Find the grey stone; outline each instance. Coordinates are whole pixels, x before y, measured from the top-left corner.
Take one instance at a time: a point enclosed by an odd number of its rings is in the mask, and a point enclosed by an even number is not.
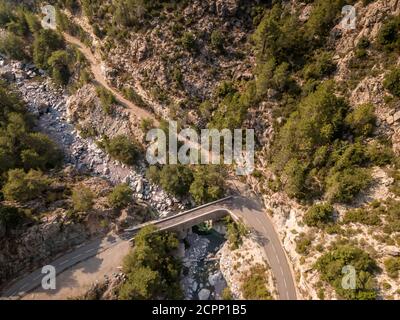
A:
[[[210,290],[209,290],[205,288],[203,288],[203,290],[202,288],[198,294],[199,300],[208,300],[210,296]]]

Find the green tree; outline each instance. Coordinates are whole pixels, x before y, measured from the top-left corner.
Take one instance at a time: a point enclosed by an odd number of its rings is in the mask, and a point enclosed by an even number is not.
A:
[[[375,299],[377,295],[375,289],[374,273],[377,269],[376,262],[370,258],[368,254],[359,248],[347,245],[343,245],[337,247],[321,256],[317,261],[314,266],[320,273],[321,279],[331,284],[339,296],[346,299],[366,300]],[[342,269],[345,266],[351,266],[355,268],[356,272],[356,289],[347,289],[343,288],[342,283],[343,276]]]
[[[149,300],[153,298],[155,293],[160,285],[160,275],[158,271],[155,271],[147,267],[137,267],[134,272],[129,273],[128,279],[122,286],[119,292],[119,298],[123,300]]]
[[[52,54],[56,51],[64,49],[65,45],[64,41],[61,35],[54,31],[50,29],[43,29],[35,35],[33,46],[33,57],[35,65],[39,68],[45,69],[49,69],[48,61]]]
[[[148,226],[141,229],[135,238],[135,248],[125,257],[123,267],[124,273],[127,275],[128,279],[121,287],[119,291],[119,297],[122,299],[179,299],[182,295],[179,283],[181,268],[181,264],[175,257],[172,252],[177,249],[179,242],[175,234],[167,232],[158,232],[154,226]]]
[[[105,148],[108,153],[115,159],[125,164],[130,165],[134,165],[138,156],[139,151],[137,146],[132,140],[127,137],[122,135],[119,135],[110,139],[106,139],[105,144]]]
[[[328,204],[316,204],[311,207],[305,214],[303,218],[303,222],[307,225],[311,227],[322,227],[327,224],[333,222],[333,209],[332,205]]]
[[[400,268],[400,258],[396,257],[390,257],[384,261],[384,263],[386,271],[390,278],[397,279],[399,274]]]
[[[190,168],[184,165],[164,165],[159,174],[159,182],[163,189],[169,193],[181,197],[187,195],[191,184],[193,181],[193,174]]]
[[[214,30],[211,35],[211,46],[216,50],[221,53],[224,51],[224,46],[225,42],[224,40],[224,36],[221,31],[217,30]]]
[[[68,57],[68,53],[64,50],[57,50],[59,51],[54,51],[49,58],[47,63],[51,72],[53,80],[59,85],[67,85],[71,74],[69,69],[68,62],[69,58]]]
[[[225,187],[225,173],[223,169],[219,167],[210,165],[208,166],[199,166],[194,172],[194,180],[190,187],[190,193],[196,202],[196,203],[200,204],[216,200],[220,198],[224,195]]]
[[[63,158],[63,154],[54,141],[53,141],[47,136],[41,133],[29,133],[23,140],[24,147],[21,153],[21,159],[25,170],[33,169],[37,169],[44,170],[56,167],[61,164]]]
[[[129,205],[129,204],[132,200],[132,189],[126,184],[121,184],[116,186],[108,196],[108,202],[112,208],[124,208]]]
[[[376,119],[374,112],[375,110],[374,105],[367,103],[369,104],[363,104],[356,107],[353,112],[352,112],[347,115],[345,120],[347,125],[350,127],[357,136],[363,136],[367,137],[372,133],[375,125]]]
[[[13,207],[6,206],[0,205],[0,225],[4,226],[7,233],[7,231],[15,228],[22,222],[23,218],[20,212],[17,208]]]
[[[93,207],[94,203],[94,199],[95,197],[92,191],[88,188],[83,186],[73,188],[72,197],[73,207],[75,212],[86,212],[90,211]]]
[[[39,198],[49,187],[50,182],[40,171],[32,170],[26,173],[21,169],[13,169],[8,172],[8,177],[7,181],[2,190],[4,195],[5,199],[10,201],[25,202]]]
[[[21,60],[23,60],[27,58],[27,54],[25,53],[25,49],[26,45],[23,39],[23,38],[12,33],[6,33],[0,40],[0,52],[7,55],[8,56],[12,59]]]

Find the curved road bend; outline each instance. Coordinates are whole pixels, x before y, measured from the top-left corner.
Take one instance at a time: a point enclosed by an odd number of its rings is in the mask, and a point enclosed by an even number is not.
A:
[[[204,216],[204,220],[207,220],[207,215],[213,214],[213,212],[222,210],[232,214],[237,217],[243,218],[244,222],[254,229],[265,250],[266,256],[275,278],[280,300],[296,300],[296,291],[290,267],[287,260],[278,236],[275,231],[271,221],[263,210],[258,201],[252,199],[239,196],[225,198],[220,202],[212,203],[162,220],[151,222],[161,229],[170,229],[181,224]],[[121,236],[110,237],[103,239],[97,239],[77,248],[71,252],[57,259],[51,263],[56,269],[58,275],[67,269],[83,261],[96,256],[103,251],[111,249],[123,241],[130,241],[139,228],[133,228],[132,230],[125,233]],[[22,278],[16,282],[3,293],[3,297],[13,297],[22,296],[40,286],[43,275],[40,268],[32,273]]]

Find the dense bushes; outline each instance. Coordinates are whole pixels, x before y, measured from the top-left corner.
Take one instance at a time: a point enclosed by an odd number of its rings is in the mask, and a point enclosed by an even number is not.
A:
[[[316,262],[315,267],[320,273],[322,279],[332,285],[339,297],[347,299],[358,300],[365,300],[376,299],[374,273],[377,269],[375,261],[369,257],[367,253],[360,249],[352,246],[343,245],[337,247],[321,256]],[[354,266],[356,273],[356,289],[347,289],[343,288],[342,283],[343,276],[342,269],[345,266]]]
[[[164,232],[157,232],[154,226],[149,226],[142,229],[135,238],[135,247],[129,255],[125,257],[123,269],[128,279],[123,283],[119,291],[119,298],[133,300],[164,299],[178,299],[182,296],[179,279],[180,278],[181,264],[172,253],[178,248],[179,242],[175,234]]]
[[[241,279],[242,284],[241,285],[241,291],[243,295],[244,299],[251,300],[271,300],[273,299],[271,294],[265,284],[268,282],[267,274],[267,270],[262,266],[258,265],[252,267]]]
[[[372,209],[365,209],[360,208],[356,209],[353,209],[346,212],[343,218],[343,223],[347,224],[348,223],[359,223],[372,226],[381,225],[381,220],[379,211]]]
[[[372,178],[369,170],[362,168],[358,168],[347,168],[341,171],[336,172],[328,176],[326,180],[326,198],[331,201],[336,202],[349,202],[362,190],[370,184]]]
[[[224,194],[226,186],[225,178],[226,176],[224,169],[218,166],[214,166],[198,166],[194,172],[194,180],[190,187],[190,193],[197,204],[201,204],[216,200],[221,198]]]
[[[32,170],[26,173],[21,169],[15,169],[8,172],[8,178],[2,190],[3,193],[6,200],[12,201],[25,202],[36,199],[42,196],[49,187],[49,181],[40,171]]]
[[[192,169],[184,165],[165,165],[160,170],[157,166],[152,166],[147,170],[146,175],[148,179],[157,184],[160,184],[167,192],[180,197],[191,195],[195,201],[199,204],[219,199],[223,196],[225,188],[225,171],[220,167],[211,165],[209,166],[197,166]]]
[[[163,189],[169,193],[181,197],[187,195],[190,187],[193,181],[193,174],[192,170],[188,167],[183,165],[166,165],[159,169],[156,167],[150,167],[147,173],[148,178],[157,184],[160,184]]]
[[[25,47],[26,45],[24,41],[21,37],[16,35],[12,33],[6,33],[0,40],[0,51],[8,56],[12,59],[21,60],[23,60],[27,58],[27,54],[25,52]]]
[[[55,51],[62,50],[66,47],[63,39],[61,35],[54,31],[50,29],[42,29],[39,33],[35,38],[33,45],[33,59],[35,64],[38,68],[47,69],[50,67],[48,61],[51,56]]]
[[[301,101],[296,111],[291,114],[285,125],[281,128],[277,139],[274,144],[273,159],[275,170],[281,174],[283,186],[290,196],[302,199],[325,194],[326,199],[330,201],[349,202],[361,190],[367,186],[370,180],[370,172],[362,166],[368,166],[370,160],[364,150],[363,144],[359,142],[350,143],[345,140],[346,135],[352,135],[356,137],[368,136],[372,131],[375,120],[372,105],[363,105],[350,112],[349,107],[345,100],[337,97],[331,92],[335,89],[330,82],[323,84]]]
[[[368,136],[372,133],[375,126],[376,121],[376,117],[374,112],[375,110],[374,105],[367,103],[368,104],[363,104],[356,107],[353,112],[349,113],[345,119],[346,123],[354,133],[357,136],[364,136],[364,137]]]
[[[44,171],[56,167],[61,163],[62,157],[61,153],[53,141],[49,139],[46,135],[32,131],[32,122],[29,116],[26,112],[25,106],[17,96],[11,93],[10,89],[3,84],[0,84],[0,186],[9,179],[8,171],[13,169],[25,169],[26,172],[32,169],[40,170]],[[35,189],[35,184],[33,181],[31,186],[24,185],[25,173],[21,170],[10,172],[17,177],[20,185],[13,184],[9,184],[7,188],[10,199],[25,201],[30,195],[25,196],[18,191],[19,188],[27,188],[31,187]],[[36,171],[32,171],[30,178],[37,177]]]
[[[323,51],[321,52],[317,50],[314,55],[312,62],[306,65],[303,70],[303,76],[306,81],[312,79],[317,80],[329,75],[336,69],[336,65],[332,62],[332,54],[328,52]]]

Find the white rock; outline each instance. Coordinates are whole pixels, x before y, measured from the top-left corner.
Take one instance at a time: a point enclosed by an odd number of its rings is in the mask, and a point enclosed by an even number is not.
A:
[[[210,291],[207,289],[203,288],[203,290],[202,288],[198,294],[199,298],[199,300],[208,300],[210,296]]]

